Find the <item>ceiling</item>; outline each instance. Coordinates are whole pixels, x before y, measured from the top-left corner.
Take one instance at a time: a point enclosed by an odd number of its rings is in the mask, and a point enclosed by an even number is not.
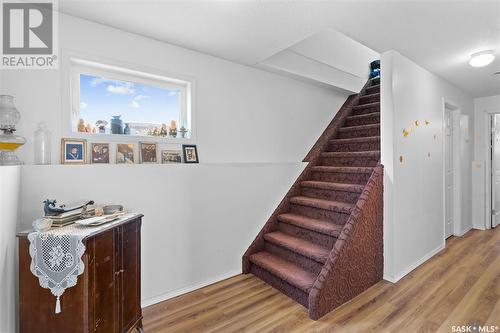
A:
[[[433,0],[401,1],[389,0],[329,0],[297,0],[293,1],[277,0],[225,0],[184,0],[180,1],[158,0],[60,0],[59,5],[62,12],[93,21],[251,66],[255,66],[281,51],[324,29],[334,29],[380,53],[394,49],[463,90],[473,97],[480,97],[500,94],[500,75],[492,75],[500,70],[500,1],[468,0]],[[468,65],[469,55],[484,49],[494,49],[497,57],[493,63],[483,68],[473,68]]]

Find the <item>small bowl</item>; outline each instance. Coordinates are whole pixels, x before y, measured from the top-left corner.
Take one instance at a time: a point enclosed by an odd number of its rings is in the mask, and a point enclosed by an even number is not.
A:
[[[122,212],[124,207],[121,205],[106,205],[102,207],[104,208],[103,209],[104,215],[109,215],[114,214],[118,212]]]

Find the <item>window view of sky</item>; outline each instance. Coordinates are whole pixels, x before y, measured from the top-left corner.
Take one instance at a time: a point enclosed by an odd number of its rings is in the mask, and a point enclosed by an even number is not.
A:
[[[172,119],[179,123],[180,97],[179,91],[137,83],[115,80],[110,80],[97,76],[85,74],[80,74],[80,118],[84,119],[85,123],[90,123],[93,127],[98,120],[104,120],[108,122],[108,128],[112,116],[120,115],[124,123],[149,123],[157,125],[164,123],[168,125]]]

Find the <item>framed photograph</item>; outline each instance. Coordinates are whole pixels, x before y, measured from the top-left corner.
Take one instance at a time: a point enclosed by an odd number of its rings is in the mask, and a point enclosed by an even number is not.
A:
[[[196,145],[182,145],[184,158],[184,163],[199,163],[197,149]]]
[[[61,141],[61,164],[85,164],[86,160],[87,150],[86,151],[87,145],[86,140],[78,139],[72,139],[63,138]]]
[[[141,142],[140,145],[140,159],[141,163],[156,163],[158,162],[157,157],[157,145],[158,144],[154,143]]]
[[[161,153],[161,163],[164,164],[176,163],[180,163],[182,162],[181,151],[179,150],[162,150]]]
[[[108,143],[91,143],[91,159],[90,159],[92,164],[97,164],[101,163],[105,164],[110,162],[110,148]]]
[[[134,156],[135,145],[133,144],[117,144],[116,149],[116,164],[134,164],[135,159]]]

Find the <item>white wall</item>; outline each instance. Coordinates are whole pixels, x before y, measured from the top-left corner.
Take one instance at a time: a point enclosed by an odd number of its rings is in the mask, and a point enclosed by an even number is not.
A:
[[[0,168],[0,267],[0,332],[15,332],[15,318],[16,304],[15,300],[17,279],[15,273],[17,270],[16,262],[17,252],[17,245],[15,233],[18,219],[18,207],[20,176],[20,167],[16,166],[4,166]]]
[[[301,160],[348,96],[335,90],[306,83],[167,44],[65,15],[60,15],[60,44],[63,54],[69,52],[113,60],[147,69],[154,72],[177,74],[194,78],[196,85],[195,103],[197,119],[197,140],[200,156],[203,162],[291,162]],[[3,72],[4,92],[15,96],[16,104],[22,115],[18,132],[31,140],[38,121],[47,121],[53,134],[53,162],[59,162],[59,141],[62,134],[62,112],[69,112],[69,105],[62,105],[62,91],[66,91],[67,82],[62,80],[61,70],[11,70]],[[18,152],[24,161],[31,163],[33,159],[32,143],[29,143]]]
[[[47,197],[67,202],[89,198],[101,202],[120,202],[128,208],[145,214],[143,234],[143,300],[147,304],[240,272],[242,254],[305,165],[300,162],[345,100],[347,95],[325,88],[266,72],[61,14],[60,44],[64,51],[115,60],[155,71],[193,77],[196,82],[197,142],[202,165],[68,166],[32,166],[33,156],[32,136],[38,122],[47,121],[52,132],[52,162],[59,163],[63,113],[70,111],[62,95],[66,84],[62,70],[12,70],[2,72],[2,93],[14,95],[16,104],[22,115],[17,133],[28,137],[28,143],[18,151],[20,156],[28,165],[22,168],[22,222],[18,229],[29,226],[32,220],[41,215],[41,201]]]
[[[461,114],[469,116],[469,128],[473,129],[473,103],[471,98],[450,84],[394,51],[383,53],[381,58],[382,68],[381,114],[382,130],[382,162],[385,166],[384,218],[385,278],[391,281],[396,281],[444,247],[443,197],[443,98],[460,108]],[[455,234],[460,235],[471,228],[471,176],[472,144],[464,134],[467,129],[461,128],[458,134],[460,169],[461,197],[459,201],[460,223],[455,224]],[[407,138],[403,137],[402,130],[411,126],[413,130]],[[419,126],[415,127],[415,120],[419,120]],[[425,125],[424,120],[430,121],[429,125]],[[402,155],[403,163],[399,162]]]
[[[210,283],[241,273],[241,257],[262,226],[304,167],[306,163],[229,163],[224,164],[174,165],[149,165],[25,166],[22,170],[22,227],[28,228],[31,221],[42,214],[42,201],[47,198],[55,198],[69,202],[84,199],[91,199],[103,203],[122,203],[131,211],[141,212],[145,215],[142,231],[142,297],[144,306]]]
[[[379,53],[335,30],[328,28],[310,36],[260,62],[260,65],[292,76],[296,76],[339,88],[352,93],[358,93],[364,85],[370,72],[369,66],[370,62],[380,58]]]
[[[474,228],[482,229],[490,228],[490,221],[491,215],[487,212],[491,211],[489,196],[491,185],[490,173],[489,166],[487,162],[489,157],[488,153],[489,145],[488,122],[490,113],[500,113],[500,95],[486,97],[474,99],[474,111],[475,127],[473,140],[474,144],[474,153],[473,172],[477,180],[473,182],[473,190],[475,194],[473,209],[473,218]]]

